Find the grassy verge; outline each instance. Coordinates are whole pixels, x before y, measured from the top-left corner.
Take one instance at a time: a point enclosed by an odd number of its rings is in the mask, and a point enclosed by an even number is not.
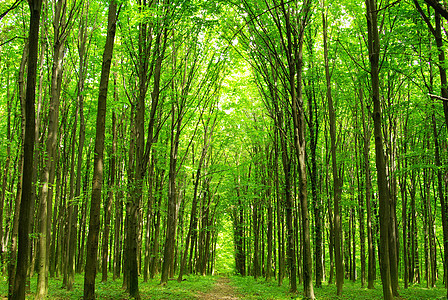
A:
[[[145,283],[141,280],[139,284],[141,299],[165,299],[196,299],[199,294],[204,294],[211,290],[217,278],[212,276],[196,276],[184,276],[185,280],[181,283],[171,279],[166,286],[161,286],[159,278],[151,280]],[[289,292],[289,286],[286,278],[280,287],[275,280],[267,282],[263,279],[256,281],[252,277],[230,276],[231,280],[230,285],[235,286],[235,292],[241,295],[241,299],[255,300],[268,299],[278,300],[283,299],[302,299],[302,286],[299,286],[299,292],[295,294]],[[336,286],[324,284],[323,288],[315,289],[316,300],[351,299],[355,300],[374,299],[382,299],[381,285],[377,283],[374,290],[362,288],[359,281],[355,283],[346,280],[344,284],[343,295],[340,297],[336,296]],[[427,289],[424,284],[414,285],[407,289],[399,288],[400,297],[396,300],[445,299],[446,292],[441,282],[437,282],[439,287],[431,289]],[[71,299],[81,299],[83,294],[83,276],[78,274],[75,278],[75,283],[73,291],[68,291],[62,288],[62,277],[50,279],[48,299],[64,300]],[[101,283],[99,274],[96,286],[97,299],[108,300],[122,300],[129,299],[129,295],[122,289],[122,279],[110,280],[106,283]],[[0,299],[7,299],[7,277],[0,277]],[[26,299],[34,299],[34,293],[36,289],[37,275],[31,279],[31,292],[27,293]]]
[[[286,299],[302,299],[302,295],[303,286],[298,286],[299,292],[295,294],[289,292],[289,287],[287,279],[285,279],[283,285],[279,286],[276,280],[267,282],[263,279],[256,281],[251,277],[231,276],[232,285],[236,286],[236,291],[246,299],[254,300],[271,299],[275,300]],[[361,286],[360,281],[354,283],[349,281],[345,281],[342,296],[338,297],[336,294],[336,286],[332,285],[324,284],[322,288],[314,289],[317,300],[349,299],[358,300],[373,299],[378,300],[383,299],[381,286],[377,283],[374,289],[370,290]],[[414,285],[407,289],[399,288],[400,297],[395,299],[412,300],[435,299],[445,299],[446,291],[443,287],[442,283],[438,282],[439,287],[431,289],[427,289],[424,284]]]
[[[145,284],[142,279],[139,282],[139,287],[141,299],[195,299],[198,293],[205,293],[212,288],[216,278],[209,276],[184,276],[184,280],[181,284],[174,280],[170,280],[166,286],[160,286],[160,278],[149,280]],[[48,299],[64,300],[69,299],[77,300],[82,298],[83,294],[83,275],[76,274],[75,283],[72,292],[62,288],[62,277],[56,278],[49,279],[49,290]],[[129,299],[129,295],[122,288],[122,279],[110,280],[105,283],[100,283],[101,275],[97,275],[96,290],[97,299],[112,300],[120,300]],[[0,299],[5,299],[7,296],[7,278],[2,277],[0,284]],[[36,289],[37,275],[31,278],[31,289],[27,294],[26,299],[34,299],[34,293]]]

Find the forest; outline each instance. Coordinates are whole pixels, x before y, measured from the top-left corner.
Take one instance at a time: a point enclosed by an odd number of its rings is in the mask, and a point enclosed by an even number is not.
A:
[[[446,50],[448,42],[448,7],[443,0],[368,0],[362,1],[300,0],[2,0],[0,10],[0,299],[210,299],[227,296],[233,299],[448,299],[448,94]],[[221,284],[221,294],[210,293]]]

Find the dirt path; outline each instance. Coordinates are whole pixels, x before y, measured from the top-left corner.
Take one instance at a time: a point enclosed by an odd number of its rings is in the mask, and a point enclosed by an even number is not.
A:
[[[199,294],[197,299],[204,300],[218,299],[221,300],[235,300],[240,299],[240,297],[236,291],[235,288],[230,285],[230,279],[226,277],[219,277],[214,285],[214,286],[209,292],[201,294],[200,296]]]

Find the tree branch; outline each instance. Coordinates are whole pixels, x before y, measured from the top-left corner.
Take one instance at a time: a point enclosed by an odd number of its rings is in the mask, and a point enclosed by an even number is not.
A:
[[[448,10],[443,6],[436,0],[424,0],[427,4],[431,6],[436,11],[447,20],[448,20]]]
[[[16,8],[22,1],[23,0],[16,0],[12,6],[6,10],[6,11],[1,14],[0,15],[0,22],[2,18],[6,16],[9,12]]]
[[[448,102],[448,99],[440,96],[428,93],[428,97],[429,96],[433,99],[441,100],[444,101]]]

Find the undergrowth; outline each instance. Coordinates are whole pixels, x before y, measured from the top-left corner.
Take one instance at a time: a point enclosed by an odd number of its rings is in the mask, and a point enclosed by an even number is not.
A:
[[[289,293],[289,284],[286,278],[280,287],[275,279],[268,282],[264,279],[260,279],[256,281],[251,277],[231,276],[232,285],[236,286],[236,291],[241,295],[243,299],[256,300],[262,300],[267,299],[271,300],[290,299],[303,299],[303,286],[298,285],[298,293]],[[360,281],[354,282],[344,281],[343,292],[341,296],[336,296],[336,286],[325,284],[320,288],[314,288],[315,296],[317,300],[346,300],[383,299],[382,294],[382,286],[377,283],[374,289],[369,289],[362,287]],[[413,285],[406,289],[402,288],[402,283],[399,291],[400,296],[395,299],[402,300],[446,299],[446,289],[443,288],[442,282],[439,282],[439,287],[428,289],[423,284]]]
[[[199,295],[207,294],[213,287],[218,276],[184,276],[184,280],[181,284],[174,280],[170,280],[165,286],[161,286],[159,277],[143,283],[142,277],[139,282],[140,295],[142,300],[149,299],[153,300],[166,299],[170,300],[181,299],[197,299]],[[264,279],[254,280],[253,277],[230,276],[230,285],[234,287],[235,295],[239,295],[241,299],[256,300],[270,299],[274,300],[289,299],[303,299],[302,288],[299,284],[297,293],[290,293],[288,281],[286,277],[281,287],[275,279],[268,282]],[[351,299],[355,300],[374,299],[382,300],[382,291],[381,286],[377,281],[374,289],[369,289],[362,287],[359,281],[353,282],[347,280],[344,283],[342,296],[336,296],[336,286],[325,284],[320,288],[314,288],[316,300],[334,300]],[[406,290],[401,283],[397,300],[445,299],[446,291],[440,281],[438,287],[427,289],[425,284],[413,285]],[[72,292],[62,288],[62,277],[49,279],[49,290],[48,299],[63,300],[74,299],[82,299],[83,293],[83,275],[77,274],[75,278],[75,282]],[[130,297],[122,287],[122,279],[113,280],[109,279],[106,283],[100,282],[100,273],[97,277],[96,288],[97,299],[108,300],[126,300]],[[7,299],[7,277],[0,277],[0,299]],[[33,276],[30,283],[30,290],[27,294],[26,299],[34,299],[34,293],[36,289],[37,276]]]
[[[205,293],[213,287],[216,277],[210,276],[191,276],[184,276],[184,281],[178,284],[177,280],[171,280],[164,286],[160,286],[160,278],[150,279],[145,283],[141,277],[139,283],[140,296],[142,300],[149,299],[153,300],[162,299],[196,299],[197,293]],[[83,298],[83,290],[84,278],[82,274],[75,275],[75,283],[72,291],[68,291],[62,287],[62,277],[54,278],[49,278],[49,288],[48,299],[63,300],[78,300]],[[111,275],[106,283],[101,283],[101,274],[98,274],[96,284],[96,299],[106,300],[124,300],[130,299],[128,294],[122,287],[122,278],[113,281]],[[34,276],[31,280],[30,290],[26,295],[26,299],[34,299],[34,294],[36,290],[37,276]],[[7,298],[7,278],[3,277],[0,284],[0,298],[3,299]]]

